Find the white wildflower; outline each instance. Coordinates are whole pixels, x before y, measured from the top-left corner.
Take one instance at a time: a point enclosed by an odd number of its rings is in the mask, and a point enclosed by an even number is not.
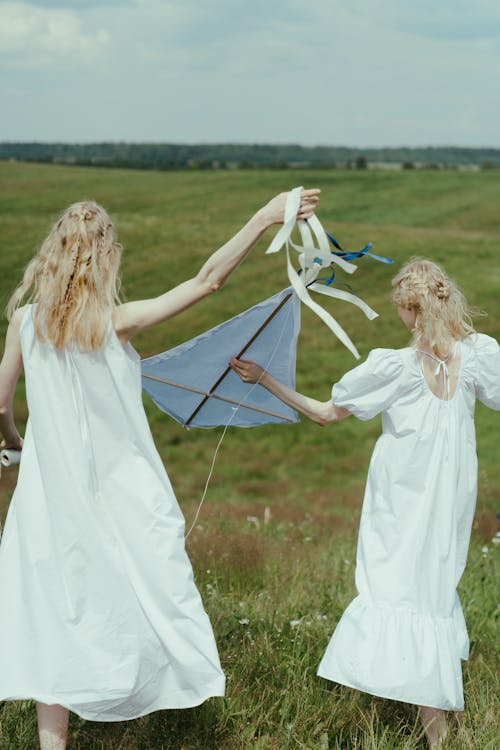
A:
[[[259,529],[260,525],[260,521],[259,520],[256,516],[247,516],[247,518],[246,520],[250,523],[254,524],[257,529]]]
[[[289,623],[292,628],[299,626],[301,622],[301,619],[294,619],[296,620],[291,620],[290,623]]]
[[[248,625],[249,623],[249,619],[247,618],[242,618],[237,622],[242,625]]]

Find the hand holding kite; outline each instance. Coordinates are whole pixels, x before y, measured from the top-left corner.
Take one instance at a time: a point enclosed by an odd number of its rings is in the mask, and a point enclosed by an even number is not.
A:
[[[260,383],[266,371],[258,364],[250,360],[237,359],[237,357],[233,356],[230,361],[230,365],[243,382],[253,384]]]

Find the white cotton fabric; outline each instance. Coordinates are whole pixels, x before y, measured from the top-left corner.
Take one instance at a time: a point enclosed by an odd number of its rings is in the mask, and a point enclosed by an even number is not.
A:
[[[332,401],[364,421],[382,412],[383,431],[374,449],[369,470],[359,532],[355,581],[358,594],[341,617],[318,669],[319,676],[382,697],[443,709],[462,710],[464,705],[460,659],[468,658],[468,636],[456,588],[465,567],[477,492],[477,463],[473,409],[477,398],[492,409],[500,410],[500,350],[496,340],[478,333],[459,343],[460,364],[457,388],[448,402],[432,394],[423,376],[417,353],[412,347],[400,350],[374,349],[364,363],[347,373],[332,389]]]
[[[193,579],[191,566],[184,549],[184,520],[154,443],[142,405],[140,360],[133,347],[121,345],[110,324],[109,338],[100,352],[59,351],[36,340],[30,307],[23,319],[20,330],[29,415],[17,486],[10,507],[0,548],[0,700],[33,698],[49,704],[59,703],[85,718],[100,721],[131,719],[158,709],[190,707],[224,693],[224,680],[211,627]]]

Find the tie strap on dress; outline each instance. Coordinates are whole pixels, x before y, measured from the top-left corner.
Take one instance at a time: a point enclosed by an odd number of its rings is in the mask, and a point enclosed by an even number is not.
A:
[[[454,356],[457,344],[456,343],[446,359],[441,359],[429,352],[423,350],[417,349],[418,352],[434,360],[437,364],[434,374],[437,378],[441,373],[443,380],[443,388],[446,395],[446,400],[450,401],[450,378],[448,364],[449,360]]]

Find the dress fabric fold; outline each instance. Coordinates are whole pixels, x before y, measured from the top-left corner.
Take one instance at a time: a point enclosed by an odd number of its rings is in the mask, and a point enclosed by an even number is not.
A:
[[[456,388],[445,401],[434,394],[425,380],[416,351],[412,348],[398,350],[374,349],[364,363],[347,373],[332,389],[332,401],[364,421],[382,413],[382,430],[371,459],[360,522],[355,577],[358,595],[343,613],[320,664],[318,674],[333,681],[382,697],[448,710],[464,709],[461,660],[468,657],[469,641],[457,590],[466,562],[477,493],[477,463],[474,418],[474,408],[476,397],[492,409],[500,410],[500,350],[497,341],[483,334],[475,334],[459,343],[460,366]]]
[[[156,450],[142,404],[140,358],[129,343],[123,348],[110,324],[108,338],[100,352],[83,352],[69,348],[59,351],[35,338],[32,306],[25,312],[20,331],[29,415],[17,486],[11,502],[0,547],[0,700],[33,698],[49,704],[60,703],[86,719],[109,721],[131,719],[159,709],[192,707],[212,696],[224,695],[224,679],[210,622],[193,579],[192,569],[184,548],[184,520],[162,462]]]

